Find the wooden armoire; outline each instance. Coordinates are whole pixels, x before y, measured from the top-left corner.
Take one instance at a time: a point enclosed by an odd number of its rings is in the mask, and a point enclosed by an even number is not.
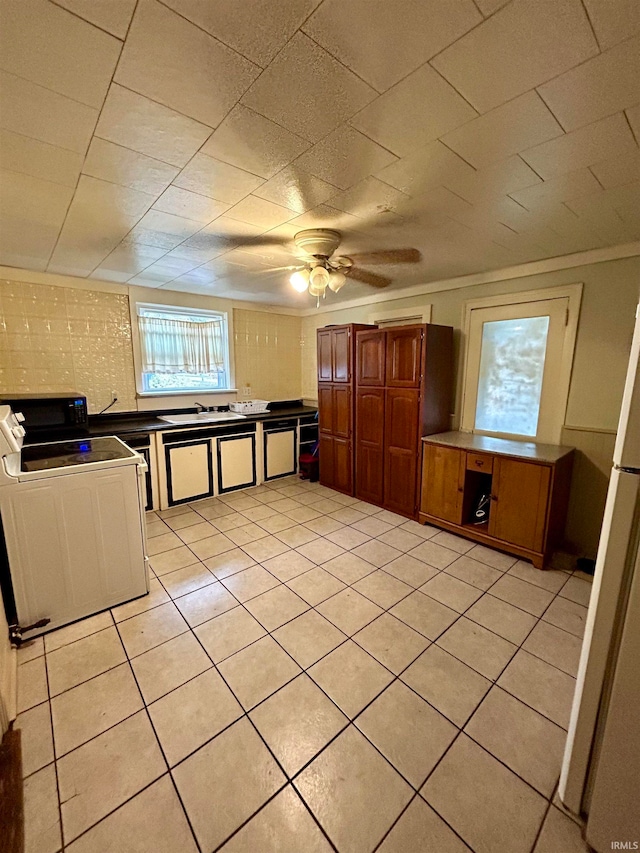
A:
[[[354,456],[353,452],[354,414],[355,355],[356,333],[360,330],[375,329],[374,325],[346,324],[320,328],[317,333],[318,394],[319,416],[319,463],[321,484],[349,495],[354,494]]]
[[[449,430],[452,398],[452,327],[429,324],[357,331],[356,337],[355,406],[355,495],[363,500],[412,518],[417,518],[419,499],[421,436]]]

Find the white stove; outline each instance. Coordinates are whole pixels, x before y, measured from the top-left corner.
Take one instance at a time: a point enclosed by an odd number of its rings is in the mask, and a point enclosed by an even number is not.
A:
[[[24,434],[19,413],[14,414],[8,406],[0,406],[0,578],[9,623],[16,625],[15,635],[26,639],[145,594],[148,590],[144,505],[146,461],[117,437],[84,438],[23,446]]]

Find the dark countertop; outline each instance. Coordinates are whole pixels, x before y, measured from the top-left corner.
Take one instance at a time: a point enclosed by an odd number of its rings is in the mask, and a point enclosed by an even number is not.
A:
[[[90,416],[89,423],[89,434],[93,436],[116,435],[151,432],[163,430],[182,430],[223,427],[233,424],[239,424],[238,420],[223,421],[212,423],[199,423],[171,424],[158,418],[158,413],[152,412],[136,412],[97,416]],[[300,403],[294,403],[265,413],[255,414],[249,414],[245,416],[246,422],[253,422],[284,419],[316,414],[317,408],[305,406]],[[178,413],[174,411],[163,411],[159,414],[167,414]],[[186,413],[182,409],[179,413]]]
[[[457,431],[450,431],[427,436],[422,439],[424,443],[437,444],[466,450],[474,452],[487,452],[552,464],[573,452],[574,448],[567,446],[561,446],[514,440],[493,437]]]

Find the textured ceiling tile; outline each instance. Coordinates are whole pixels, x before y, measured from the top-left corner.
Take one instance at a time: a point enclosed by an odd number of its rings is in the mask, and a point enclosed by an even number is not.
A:
[[[201,223],[193,220],[156,210],[150,210],[144,215],[127,236],[127,242],[140,243],[170,250],[197,232],[201,227]]]
[[[399,155],[406,154],[475,118],[478,113],[432,68],[426,64],[367,106],[351,120],[351,124],[380,144]]]
[[[535,91],[523,95],[493,110],[444,136],[442,141],[474,166],[479,167],[502,159],[562,134],[562,129]]]
[[[270,178],[309,147],[310,143],[246,107],[238,103],[215,131],[202,149],[203,153],[265,178]]]
[[[0,68],[92,107],[101,107],[120,53],[121,42],[45,0],[15,0],[3,3],[0,33]]]
[[[76,269],[75,275],[88,275],[122,240],[135,223],[153,203],[154,196],[93,178],[82,174],[49,266],[50,271],[61,272]]]
[[[198,28],[154,0],[140,0],[124,47],[115,78],[117,82],[210,126],[216,127],[260,72],[259,68]]]
[[[29,82],[13,75],[0,71],[0,91],[2,99],[2,108],[0,112],[0,127],[83,155],[88,147],[98,114],[97,110]]]
[[[164,281],[169,281],[193,269],[194,265],[192,261],[164,255],[160,259],[146,267],[141,273],[141,275],[149,278],[153,277],[156,280],[164,279]]]
[[[635,0],[584,0],[585,6],[599,42],[601,49],[605,50],[630,36],[635,32],[640,31],[640,4]]]
[[[482,20],[472,0],[398,0],[372,3],[368,0],[326,0],[305,24],[303,30],[324,48],[380,92],[384,91],[450,44]]]
[[[431,187],[445,184],[448,178],[457,176],[474,175],[476,170],[456,154],[440,142],[436,140],[404,157],[381,170],[376,175],[379,179],[412,196],[420,195]]]
[[[590,167],[591,171],[602,185],[606,189],[624,185],[640,178],[640,149],[637,149],[626,157],[620,158],[611,158],[595,164]]]
[[[392,211],[408,199],[408,195],[371,176],[332,199],[332,205],[339,209],[360,217],[365,218],[387,211]]]
[[[99,179],[155,195],[161,194],[179,172],[178,168],[107,141],[94,137],[90,146],[83,168],[83,173]]]
[[[471,203],[478,203],[493,198],[500,197],[522,188],[540,184],[541,180],[531,168],[518,156],[514,155],[505,160],[496,162],[472,174],[462,174],[454,175],[443,182],[445,186]]]
[[[154,204],[153,208],[161,211],[201,222],[209,223],[230,208],[229,203],[217,201],[208,197],[173,186],[167,188]]]
[[[634,105],[640,96],[640,36],[626,41],[571,70],[539,88],[539,93],[566,131],[570,131]]]
[[[92,278],[109,278],[106,280],[126,281],[133,275],[144,269],[164,255],[166,250],[163,248],[130,243],[117,246],[102,262],[100,267],[92,274]]]
[[[258,197],[250,195],[228,210],[226,215],[230,218],[266,229],[275,227],[293,218],[294,214],[290,209]]]
[[[295,165],[331,184],[345,190],[368,175],[377,172],[397,159],[394,155],[353,128],[345,126],[336,130],[304,154],[296,161]]]
[[[601,188],[589,169],[585,168],[570,172],[523,189],[509,191],[509,195],[526,208],[532,210],[552,204],[564,202],[581,195],[599,192]]]
[[[61,226],[73,194],[72,188],[56,184],[30,176],[1,169],[0,174],[0,216],[4,223],[15,216],[24,226],[43,225]]]
[[[256,190],[254,195],[264,198],[298,213],[302,213],[326,201],[339,192],[336,187],[292,165],[284,169]]]
[[[206,0],[165,0],[166,4],[232,48],[264,68],[269,63],[318,4],[319,0],[242,0],[238,2],[212,2]]]
[[[433,60],[433,64],[443,75],[479,112],[483,113],[546,81],[598,53],[598,48],[580,0],[514,0],[493,16],[448,48]]]
[[[319,206],[300,215],[291,220],[289,224],[293,225],[299,230],[323,227],[333,228],[342,231],[346,230],[353,231],[364,228],[364,224],[362,220],[348,213],[323,205]]]
[[[264,183],[263,179],[233,166],[203,154],[197,153],[174,181],[175,185],[185,189],[193,191],[230,204],[236,203]]]
[[[532,148],[522,153],[523,158],[545,180],[549,178],[593,164],[612,156],[624,156],[632,154],[638,148],[624,116],[622,113],[604,119]]]
[[[484,16],[488,17],[493,14],[508,3],[511,0],[475,0],[476,4]]]
[[[83,158],[80,154],[9,131],[0,130],[0,165],[5,169],[74,188],[81,170]]]
[[[632,108],[624,110],[635,137],[636,140],[640,146],[640,103]]]
[[[57,5],[62,6],[85,20],[121,39],[125,38],[136,4],[136,0],[56,0]]]
[[[302,33],[297,33],[252,86],[242,99],[243,103],[302,137],[313,142],[317,141],[352,115],[375,97],[376,92]]]
[[[97,136],[175,166],[182,167],[188,162],[211,133],[211,129],[145,97],[112,83],[95,132]]]

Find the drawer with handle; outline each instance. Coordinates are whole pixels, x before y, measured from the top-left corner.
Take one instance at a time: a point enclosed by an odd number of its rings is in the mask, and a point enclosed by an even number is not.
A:
[[[467,470],[473,470],[491,474],[493,466],[493,458],[489,455],[478,453],[468,453],[466,455],[466,466]]]

